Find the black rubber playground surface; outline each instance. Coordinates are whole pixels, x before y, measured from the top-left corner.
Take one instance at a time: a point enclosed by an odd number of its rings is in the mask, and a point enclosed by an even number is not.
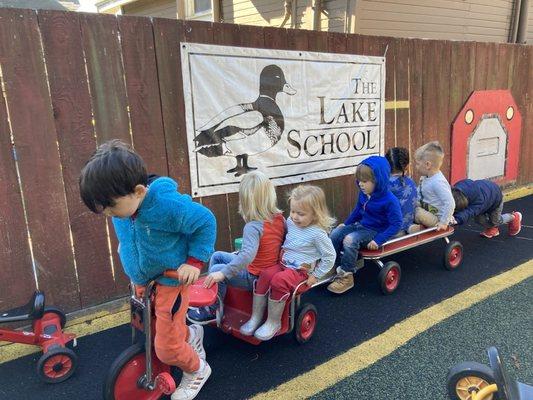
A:
[[[478,237],[478,227],[471,225],[459,228],[451,239],[461,241],[465,251],[464,263],[459,270],[451,272],[442,267],[442,253],[446,244],[442,240],[393,256],[402,268],[402,281],[397,291],[391,296],[382,296],[377,281],[377,267],[370,263],[357,275],[355,288],[343,296],[333,296],[323,287],[305,295],[303,301],[315,304],[319,313],[318,327],[313,339],[306,345],[298,345],[290,334],[259,345],[253,346],[206,327],[205,348],[213,374],[197,399],[244,399],[272,388],[309,370],[316,366],[381,333],[396,323],[428,307],[465,290],[473,285],[530,260],[533,256],[533,196],[506,203],[505,210],[519,209],[523,214],[523,229],[517,238],[508,238],[504,227],[499,237],[489,240]],[[105,373],[115,357],[130,344],[130,327],[125,325],[79,339],[76,351],[80,359],[77,373],[67,381],[56,385],[45,385],[38,380],[35,370],[38,353],[0,365],[0,400],[35,399],[100,399]],[[427,349],[419,352],[412,350],[418,346],[430,346],[433,340],[443,350],[443,339],[436,335],[430,340],[417,338],[377,364],[394,363],[394,368],[405,369],[405,363],[418,365],[429,356]],[[344,392],[348,379],[320,394],[316,398],[353,398],[358,395],[353,392]],[[527,340],[517,348],[533,348],[531,336],[503,335],[498,339],[506,350],[513,351],[513,340]],[[420,378],[421,383],[441,376],[443,372],[425,372]],[[409,393],[407,388],[393,393],[403,393],[402,399],[428,398]],[[415,358],[403,357],[403,364],[398,362],[397,352],[411,351]],[[503,292],[498,298],[500,302],[512,302],[514,297]],[[364,397],[378,400],[399,397],[384,395]],[[531,291],[531,279],[522,284]],[[392,377],[391,385],[402,385]],[[484,346],[479,351],[481,361],[484,354]],[[503,307],[494,308],[494,312],[507,310]],[[452,318],[458,318],[469,313],[463,312]],[[433,334],[434,328],[420,336]],[[524,331],[529,323],[523,321]],[[508,319],[513,319],[513,315],[504,315]],[[326,395],[329,390],[340,390]],[[531,302],[524,307],[531,309]]]

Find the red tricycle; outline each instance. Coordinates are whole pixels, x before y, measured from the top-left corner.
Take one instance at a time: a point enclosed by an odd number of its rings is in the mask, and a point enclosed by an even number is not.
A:
[[[176,385],[171,373],[171,367],[160,361],[155,354],[154,343],[155,332],[154,289],[157,277],[147,285],[142,299],[138,299],[135,295],[134,286],[130,285],[130,304],[131,310],[132,344],[126,349],[114,360],[106,377],[103,388],[103,399],[108,400],[158,400],[161,396],[170,394],[175,391]],[[166,271],[164,275],[176,279],[176,271]],[[144,333],[144,341],[138,340],[139,332]]]
[[[0,341],[40,346],[43,352],[37,364],[37,374],[45,383],[57,383],[65,381],[75,372],[77,365],[77,356],[72,349],[66,347],[67,343],[73,341],[73,345],[76,346],[75,335],[62,332],[66,322],[66,316],[62,311],[54,307],[45,307],[45,296],[43,292],[35,291],[29,303],[25,306],[7,311],[0,314],[0,323],[11,323],[25,321],[31,321],[32,331],[9,329],[0,329]]]
[[[461,243],[457,241],[451,241],[447,238],[454,233],[454,228],[450,225],[446,230],[438,231],[436,227],[424,229],[418,232],[399,237],[391,240],[385,243],[377,250],[365,250],[361,251],[361,260],[372,260],[379,266],[380,270],[378,278],[383,294],[392,294],[397,288],[401,278],[401,272],[400,265],[394,261],[389,261],[384,264],[380,259],[442,238],[447,244],[443,256],[443,265],[448,270],[456,270],[460,265],[463,258],[463,247]]]
[[[263,342],[254,336],[243,335],[240,331],[240,327],[250,319],[252,312],[252,292],[236,287],[228,285],[226,294],[224,299],[218,299],[218,305],[216,322],[210,323],[226,333],[252,344],[257,345]],[[301,304],[301,296],[309,289],[304,281],[297,286],[290,296],[285,306],[281,319],[281,328],[274,336],[286,334],[294,331],[295,338],[298,343],[303,344],[310,340],[315,331],[318,314],[316,307],[310,303]],[[205,278],[201,278],[190,288],[190,306],[195,307],[212,305],[216,302],[218,285],[214,284],[209,288],[205,288],[203,284]],[[331,282],[335,275],[330,273],[311,288]],[[262,318],[266,319],[266,315]]]

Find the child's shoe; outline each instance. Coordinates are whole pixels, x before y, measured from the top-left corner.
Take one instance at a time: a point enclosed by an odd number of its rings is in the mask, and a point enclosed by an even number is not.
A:
[[[204,328],[200,325],[194,324],[189,326],[189,333],[188,344],[191,345],[198,355],[200,359],[205,360],[206,358],[206,354],[203,346]]]
[[[209,306],[194,308],[189,309],[187,313],[187,319],[194,324],[206,325],[212,322],[216,322],[216,309]]]
[[[493,227],[485,229],[482,233],[481,231],[480,235],[487,238],[491,238],[495,237],[499,235],[499,231],[498,227]]]
[[[511,214],[515,217],[512,221],[508,223],[508,234],[511,236],[516,236],[521,230],[522,213],[515,211]]]
[[[208,363],[204,360],[200,359],[200,367],[198,371],[190,373],[183,372],[183,376],[181,381],[178,387],[171,396],[171,400],[191,400],[195,398],[209,377],[211,373],[211,369]]]
[[[281,317],[282,317],[286,302],[285,300],[275,300],[268,298],[268,315],[267,319],[264,324],[255,331],[254,336],[258,339],[263,341],[270,340],[281,328]]]
[[[409,234],[411,234],[419,232],[424,228],[422,225],[418,224],[413,224],[409,226],[407,232]]]
[[[252,308],[252,314],[250,319],[240,327],[240,333],[246,336],[252,336],[263,320],[264,312],[266,308],[267,300],[267,294],[256,294],[254,290]]]
[[[331,292],[337,294],[341,294],[345,292],[354,287],[354,278],[353,273],[344,271],[338,268],[338,272],[333,282],[328,285],[327,289]]]

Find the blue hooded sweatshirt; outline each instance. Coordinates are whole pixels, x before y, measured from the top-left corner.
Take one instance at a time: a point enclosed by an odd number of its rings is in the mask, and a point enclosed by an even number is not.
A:
[[[366,165],[372,169],[375,179],[375,186],[374,191],[369,197],[361,191],[359,191],[358,203],[350,215],[345,221],[345,225],[352,224],[358,222],[366,228],[376,231],[377,233],[373,240],[380,246],[393,236],[398,233],[402,226],[402,215],[399,200],[389,189],[390,166],[386,158],[379,156],[372,156],[362,161],[362,164]]]
[[[119,241],[119,255],[125,272],[134,284],[144,285],[167,269],[176,269],[186,261],[188,257],[193,257],[201,261],[207,261],[214,250],[214,245],[216,238],[216,219],[210,210],[202,205],[192,201],[191,197],[177,192],[177,183],[169,177],[160,177],[149,184],[147,193],[134,217],[122,218],[113,217],[114,228]],[[158,279],[158,283],[168,286],[179,286],[179,281],[163,277]]]
[[[454,185],[454,188],[462,192],[468,200],[468,207],[454,214],[454,217],[459,225],[467,222],[469,218],[486,213],[489,213],[499,206],[503,199],[502,191],[498,185],[488,180],[475,180],[465,179],[458,182]]]

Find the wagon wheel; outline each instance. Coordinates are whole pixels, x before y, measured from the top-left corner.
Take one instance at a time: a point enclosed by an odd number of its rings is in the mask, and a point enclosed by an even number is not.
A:
[[[303,344],[309,341],[314,333],[316,327],[318,314],[316,307],[313,304],[307,303],[302,305],[298,311],[298,315],[295,326],[295,337],[298,343]]]
[[[396,290],[399,285],[401,278],[401,270],[400,266],[397,262],[393,261],[388,261],[385,265],[380,271],[378,277],[382,293],[386,295],[392,294]]]
[[[458,268],[462,262],[463,258],[463,247],[461,243],[457,241],[453,241],[448,244],[445,249],[444,254],[443,262],[444,266],[447,270],[454,270]]]

